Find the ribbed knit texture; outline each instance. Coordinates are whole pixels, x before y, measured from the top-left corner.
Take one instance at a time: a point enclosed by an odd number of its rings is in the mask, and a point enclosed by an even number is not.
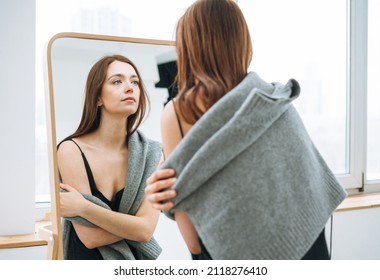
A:
[[[127,184],[123,192],[119,208],[119,212],[132,215],[135,215],[139,208],[144,197],[144,191],[147,179],[157,167],[162,154],[162,148],[160,143],[145,138],[142,133],[136,131],[130,138],[128,144],[128,167]],[[152,260],[157,259],[162,250],[157,241],[153,238],[147,243],[138,242],[130,240],[124,240],[105,246],[98,248],[102,256],[106,260],[132,260],[137,259],[146,260]],[[72,227],[71,222],[80,223],[89,226],[96,226],[81,217],[63,218],[63,230],[64,256],[67,255],[69,232]],[[88,194],[81,194],[88,200],[100,206],[109,209],[108,205],[103,202],[98,198]],[[131,250],[130,246],[135,248],[137,253],[136,259]]]
[[[194,224],[199,235],[213,259],[300,259],[309,249],[324,227],[330,215],[346,196],[346,192],[341,187],[313,144],[299,116],[291,103],[299,95],[300,89],[298,83],[292,79],[285,85],[278,83],[267,83],[251,71],[242,82],[213,106],[192,128],[165,162],[161,168],[171,167],[177,171],[178,179],[174,187],[179,193],[174,200],[175,206],[170,213],[165,213],[170,216],[176,209],[187,212]]]

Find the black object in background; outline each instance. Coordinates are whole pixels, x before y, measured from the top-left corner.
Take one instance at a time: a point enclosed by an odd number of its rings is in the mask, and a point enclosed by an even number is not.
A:
[[[170,61],[164,63],[158,64],[158,68],[160,79],[160,81],[155,84],[156,89],[157,88],[167,88],[168,90],[168,97],[165,103],[164,102],[164,106],[177,95],[178,91],[178,86],[176,82],[177,70],[177,62],[175,61]]]

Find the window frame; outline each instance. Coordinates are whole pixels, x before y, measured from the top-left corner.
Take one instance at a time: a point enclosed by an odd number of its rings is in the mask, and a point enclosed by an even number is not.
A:
[[[348,139],[349,143],[348,147],[349,163],[349,174],[337,177],[350,194],[357,193],[370,193],[380,191],[380,180],[372,180],[370,181],[366,179],[367,169],[367,87],[368,51],[368,0],[347,0],[348,14],[348,29],[347,74],[349,119],[349,135]]]
[[[368,54],[368,0],[347,0],[347,37],[348,41],[347,52],[347,69],[348,109],[348,139],[349,173],[344,175],[337,175],[338,179],[348,192],[350,194],[380,192],[380,178],[376,180],[366,180],[367,168],[367,127],[368,121],[367,112],[367,104]]]
[[[366,162],[366,113],[367,103],[366,105],[367,85],[366,81],[367,73],[367,25],[368,5],[367,0],[347,0],[347,40],[348,44],[346,53],[347,57],[347,69],[348,111],[348,122],[348,143],[347,148],[349,168],[349,173],[344,175],[337,176],[338,179],[347,190],[353,189],[359,192],[363,191]]]

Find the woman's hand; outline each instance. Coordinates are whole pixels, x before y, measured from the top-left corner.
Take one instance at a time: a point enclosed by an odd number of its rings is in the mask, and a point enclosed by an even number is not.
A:
[[[82,208],[81,207],[86,203],[86,199],[82,196],[82,194],[72,187],[70,185],[61,183],[60,186],[63,189],[67,191],[65,192],[60,192],[60,212],[61,216],[66,217],[70,217],[81,216],[80,212]]]
[[[147,180],[147,185],[145,189],[145,193],[148,201],[149,201],[153,208],[162,211],[167,211],[171,209],[174,205],[172,201],[166,201],[176,197],[176,191],[172,190],[164,190],[174,185],[176,181],[175,174],[175,170],[171,169],[163,169],[161,170],[156,170]]]

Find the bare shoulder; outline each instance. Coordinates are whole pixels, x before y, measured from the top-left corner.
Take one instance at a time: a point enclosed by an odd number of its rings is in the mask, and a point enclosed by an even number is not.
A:
[[[177,138],[177,137],[181,138],[179,123],[178,121],[174,106],[173,101],[169,101],[166,105],[163,110],[161,118],[161,131],[164,135],[163,136],[164,138],[167,134],[168,136],[169,137],[173,137]]]
[[[166,105],[163,110],[161,118],[161,132],[163,148],[165,156],[166,158],[181,140],[182,138],[178,121],[175,111],[173,101],[169,101]]]
[[[65,141],[60,144],[57,152],[58,158],[63,160],[73,158],[80,157],[81,155],[81,153],[77,145],[72,141]]]
[[[76,144],[72,141],[66,141],[61,143],[57,152],[58,164],[58,168],[60,172],[63,182],[68,184],[80,191],[85,192],[89,192],[89,187],[88,180],[84,163],[81,152]]]
[[[170,100],[165,106],[162,113],[161,120],[162,123],[169,124],[173,122],[176,122],[176,114],[175,112],[173,100]]]

